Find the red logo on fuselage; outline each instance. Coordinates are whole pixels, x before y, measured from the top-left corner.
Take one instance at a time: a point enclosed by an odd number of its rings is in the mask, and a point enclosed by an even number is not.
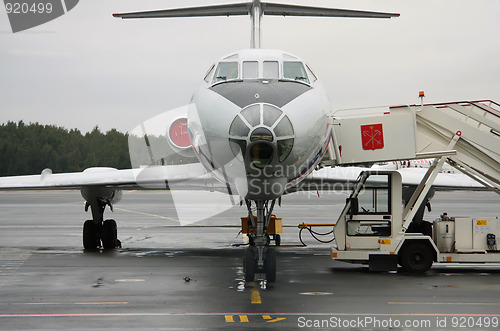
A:
[[[361,127],[362,145],[364,150],[371,150],[380,149],[384,148],[383,131],[382,124],[372,124],[368,125],[362,125]]]
[[[173,122],[169,130],[169,135],[172,142],[177,146],[183,148],[191,146],[191,140],[189,136],[188,130],[187,119],[185,118],[181,118]]]

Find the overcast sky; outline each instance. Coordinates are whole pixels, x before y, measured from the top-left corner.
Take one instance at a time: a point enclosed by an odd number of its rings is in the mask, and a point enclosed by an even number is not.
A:
[[[20,120],[58,125],[88,131],[97,125],[104,131],[114,128],[124,132],[129,131],[142,122],[164,111],[187,104],[192,93],[210,65],[223,55],[248,47],[250,42],[250,23],[248,17],[226,17],[124,20],[113,18],[111,13],[235,2],[220,0],[82,0],[71,12],[51,22],[24,32],[12,34],[5,9],[0,8],[0,123]],[[280,2],[377,11],[400,12],[402,17],[389,20],[325,18],[289,18],[266,16],[263,22],[263,45],[267,48],[281,49],[302,57],[309,63],[328,89],[335,109],[418,103],[418,90],[426,90],[426,102],[490,99],[500,102],[500,0],[291,0],[287,2]]]

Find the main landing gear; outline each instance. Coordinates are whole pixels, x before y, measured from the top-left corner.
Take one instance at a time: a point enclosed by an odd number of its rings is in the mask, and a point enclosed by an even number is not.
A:
[[[107,204],[112,211],[111,203],[101,198],[97,198],[92,202],[86,202],[85,210],[88,211],[89,206],[91,208],[93,219],[84,222],[83,231],[83,243],[84,249],[96,249],[101,247],[105,249],[111,249],[121,247],[121,244],[117,237],[117,225],[114,219],[103,220],[104,211]]]
[[[269,201],[259,200],[255,202],[257,215],[255,216],[252,211],[252,201],[246,200],[247,207],[249,212],[249,217],[251,222],[252,230],[248,233],[251,245],[245,250],[243,262],[245,281],[249,282],[254,281],[256,273],[264,273],[268,282],[274,282],[276,279],[276,252],[275,248],[269,246],[269,237],[266,232],[266,230],[269,224],[273,208],[275,204],[275,200],[272,201],[269,208]]]

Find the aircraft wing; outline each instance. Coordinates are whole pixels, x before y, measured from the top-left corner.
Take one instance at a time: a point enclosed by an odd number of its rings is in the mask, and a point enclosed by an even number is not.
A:
[[[119,170],[112,168],[90,168],[81,172],[53,174],[48,168],[39,175],[0,177],[0,190],[46,190],[69,189],[80,189],[87,186],[100,186],[121,189],[168,189],[170,184],[176,184],[183,183],[186,189],[208,189],[225,190],[226,186],[214,180],[206,171],[200,163],[158,166],[150,166],[143,168]],[[360,167],[336,167],[334,168],[325,168],[315,171],[289,192],[300,190],[341,190],[350,189],[357,179],[360,173],[368,169]],[[464,174],[457,174],[439,173],[433,186],[437,190],[485,190],[484,186]],[[397,170],[402,174],[403,185],[418,185],[423,177],[427,169],[419,168],[406,168]]]
[[[46,190],[69,189],[80,189],[87,186],[95,186],[110,187],[120,189],[169,189],[169,184],[185,182],[187,186],[197,186],[202,187],[212,180],[200,163],[175,165],[157,166],[150,166],[143,168],[119,170],[112,168],[90,168],[80,172],[53,174],[48,168],[39,175],[0,177],[0,190]]]
[[[301,182],[297,188],[291,191],[302,190],[336,190],[351,189],[353,185],[362,171],[368,170],[367,168],[357,167],[336,167],[332,168],[323,168],[314,172]],[[485,186],[466,175],[459,173],[439,173],[434,181],[433,188],[436,190],[488,190]],[[421,181],[428,169],[422,168],[404,168],[396,170],[402,174],[403,185],[408,186],[417,186]]]

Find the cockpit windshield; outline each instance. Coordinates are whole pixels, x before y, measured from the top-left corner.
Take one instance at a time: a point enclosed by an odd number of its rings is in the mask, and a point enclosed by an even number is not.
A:
[[[213,82],[216,83],[221,81],[225,81],[234,79],[238,79],[238,62],[220,62],[217,68],[216,72],[214,76]]]
[[[289,79],[296,80],[304,82],[309,83],[309,79],[308,79],[306,71],[302,63],[301,62],[293,61],[285,61],[283,64],[283,75],[284,79]]]
[[[287,56],[286,60],[280,59],[276,56],[256,56],[259,54],[252,56],[239,56],[234,55],[225,58],[220,62],[211,68],[205,77],[205,81],[215,84],[228,81],[261,80],[266,83],[278,80],[283,80],[294,81],[302,83],[309,84],[317,79],[309,68],[301,61],[290,56]]]

